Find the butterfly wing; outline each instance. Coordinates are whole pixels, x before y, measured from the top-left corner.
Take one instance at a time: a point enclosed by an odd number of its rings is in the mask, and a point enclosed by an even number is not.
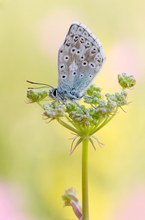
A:
[[[58,87],[67,94],[68,97],[72,95],[79,97],[83,94],[101,68],[103,64],[105,58],[103,49],[101,45],[101,44],[91,32],[91,31],[84,26],[84,25],[77,23],[73,23],[70,27],[67,35],[63,44],[59,50],[58,57],[58,71],[59,75],[58,80]]]

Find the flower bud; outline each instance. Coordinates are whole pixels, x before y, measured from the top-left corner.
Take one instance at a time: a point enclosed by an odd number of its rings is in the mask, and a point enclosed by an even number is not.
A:
[[[133,75],[127,76],[127,74],[125,73],[121,73],[123,74],[118,74],[118,81],[121,86],[123,89],[130,88],[134,86],[135,86],[136,82],[136,81]]]

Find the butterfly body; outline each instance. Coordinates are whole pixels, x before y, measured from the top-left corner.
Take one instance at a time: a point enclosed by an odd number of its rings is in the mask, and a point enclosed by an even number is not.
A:
[[[50,96],[59,100],[63,101],[67,99],[73,100],[74,99],[80,99],[97,74],[100,70],[103,64],[105,58],[103,49],[101,44],[96,37],[92,34],[90,30],[88,29],[82,24],[75,22],[70,27],[63,44],[60,48],[58,54],[58,88],[52,89],[50,92]]]

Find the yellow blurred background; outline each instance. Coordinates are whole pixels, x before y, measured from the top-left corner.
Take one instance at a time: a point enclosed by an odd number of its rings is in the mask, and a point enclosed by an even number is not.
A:
[[[42,119],[42,110],[35,104],[26,104],[27,79],[35,81],[48,83],[57,87],[57,53],[60,46],[70,25],[74,21],[79,21],[91,29],[94,34],[99,38],[103,45],[107,59],[104,66],[94,82],[103,89],[104,93],[116,91],[120,89],[117,83],[117,74],[123,72],[134,75],[138,81],[135,88],[129,91],[129,105],[125,107],[126,114],[120,110],[116,117],[104,128],[97,134],[99,139],[106,145],[102,149],[98,147],[96,153],[90,145],[89,158],[89,182],[90,220],[145,220],[145,75],[145,63],[144,59],[145,43],[145,0],[124,0],[120,1],[114,0],[85,0],[81,1],[77,0],[17,0],[13,1],[7,0],[0,0],[0,7],[0,131],[0,220],[76,220],[71,208],[63,208],[61,197],[65,189],[72,186],[76,187],[81,199],[81,145],[70,158],[69,154],[71,134],[55,122],[48,124]]]

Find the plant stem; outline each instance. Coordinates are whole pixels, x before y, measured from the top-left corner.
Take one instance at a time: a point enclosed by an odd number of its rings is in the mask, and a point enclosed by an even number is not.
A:
[[[89,212],[88,195],[88,142],[89,142],[87,138],[83,140],[82,145],[82,220],[89,220]]]

